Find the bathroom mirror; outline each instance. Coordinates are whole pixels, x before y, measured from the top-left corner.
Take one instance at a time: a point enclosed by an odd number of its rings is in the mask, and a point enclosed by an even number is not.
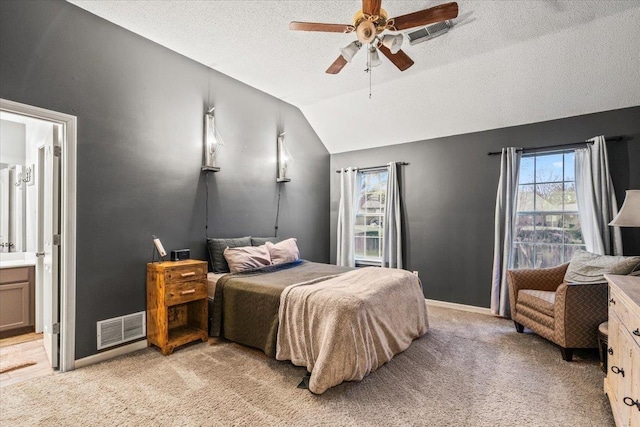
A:
[[[39,150],[46,138],[51,138],[52,132],[51,124],[27,117],[1,112],[0,117],[0,254],[13,253],[35,252],[37,225],[37,211],[38,195],[37,174]]]

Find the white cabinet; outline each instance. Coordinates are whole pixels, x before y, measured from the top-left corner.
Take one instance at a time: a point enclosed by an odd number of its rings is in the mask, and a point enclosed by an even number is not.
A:
[[[617,427],[640,427],[640,277],[606,275],[609,285],[609,305],[608,370],[604,385],[605,391],[608,395]]]

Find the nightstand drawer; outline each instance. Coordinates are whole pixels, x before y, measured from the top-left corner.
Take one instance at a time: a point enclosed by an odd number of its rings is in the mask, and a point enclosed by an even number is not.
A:
[[[166,283],[172,283],[186,281],[200,280],[206,278],[207,270],[207,263],[197,263],[199,264],[181,265],[170,267],[165,269],[165,277]]]
[[[200,299],[207,298],[207,286],[201,281],[192,281],[188,282],[184,282],[168,284],[166,285],[165,296],[165,303],[168,305],[175,305]]]

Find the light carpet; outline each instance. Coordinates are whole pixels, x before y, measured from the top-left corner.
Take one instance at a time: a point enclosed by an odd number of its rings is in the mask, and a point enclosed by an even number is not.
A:
[[[381,426],[404,425],[453,426],[615,426],[603,388],[603,377],[595,351],[577,351],[571,363],[563,362],[557,347],[533,334],[517,334],[511,321],[483,315],[429,306],[431,330],[427,335],[417,340],[404,352],[360,382],[344,383],[318,396],[297,387],[306,369],[268,358],[261,353],[229,342],[201,343],[184,347],[165,357],[156,348],[148,348],[119,358],[66,373],[43,377],[0,389],[0,425],[23,426],[163,426],[272,425],[285,426],[330,425]]]

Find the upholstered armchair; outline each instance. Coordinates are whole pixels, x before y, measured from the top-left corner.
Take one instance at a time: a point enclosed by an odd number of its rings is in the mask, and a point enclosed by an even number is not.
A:
[[[577,284],[564,282],[564,277],[569,263],[551,268],[508,270],[511,316],[518,333],[522,333],[525,327],[558,345],[565,361],[571,361],[574,348],[597,348],[597,333],[599,324],[607,320],[608,314],[608,293],[607,284]]]

